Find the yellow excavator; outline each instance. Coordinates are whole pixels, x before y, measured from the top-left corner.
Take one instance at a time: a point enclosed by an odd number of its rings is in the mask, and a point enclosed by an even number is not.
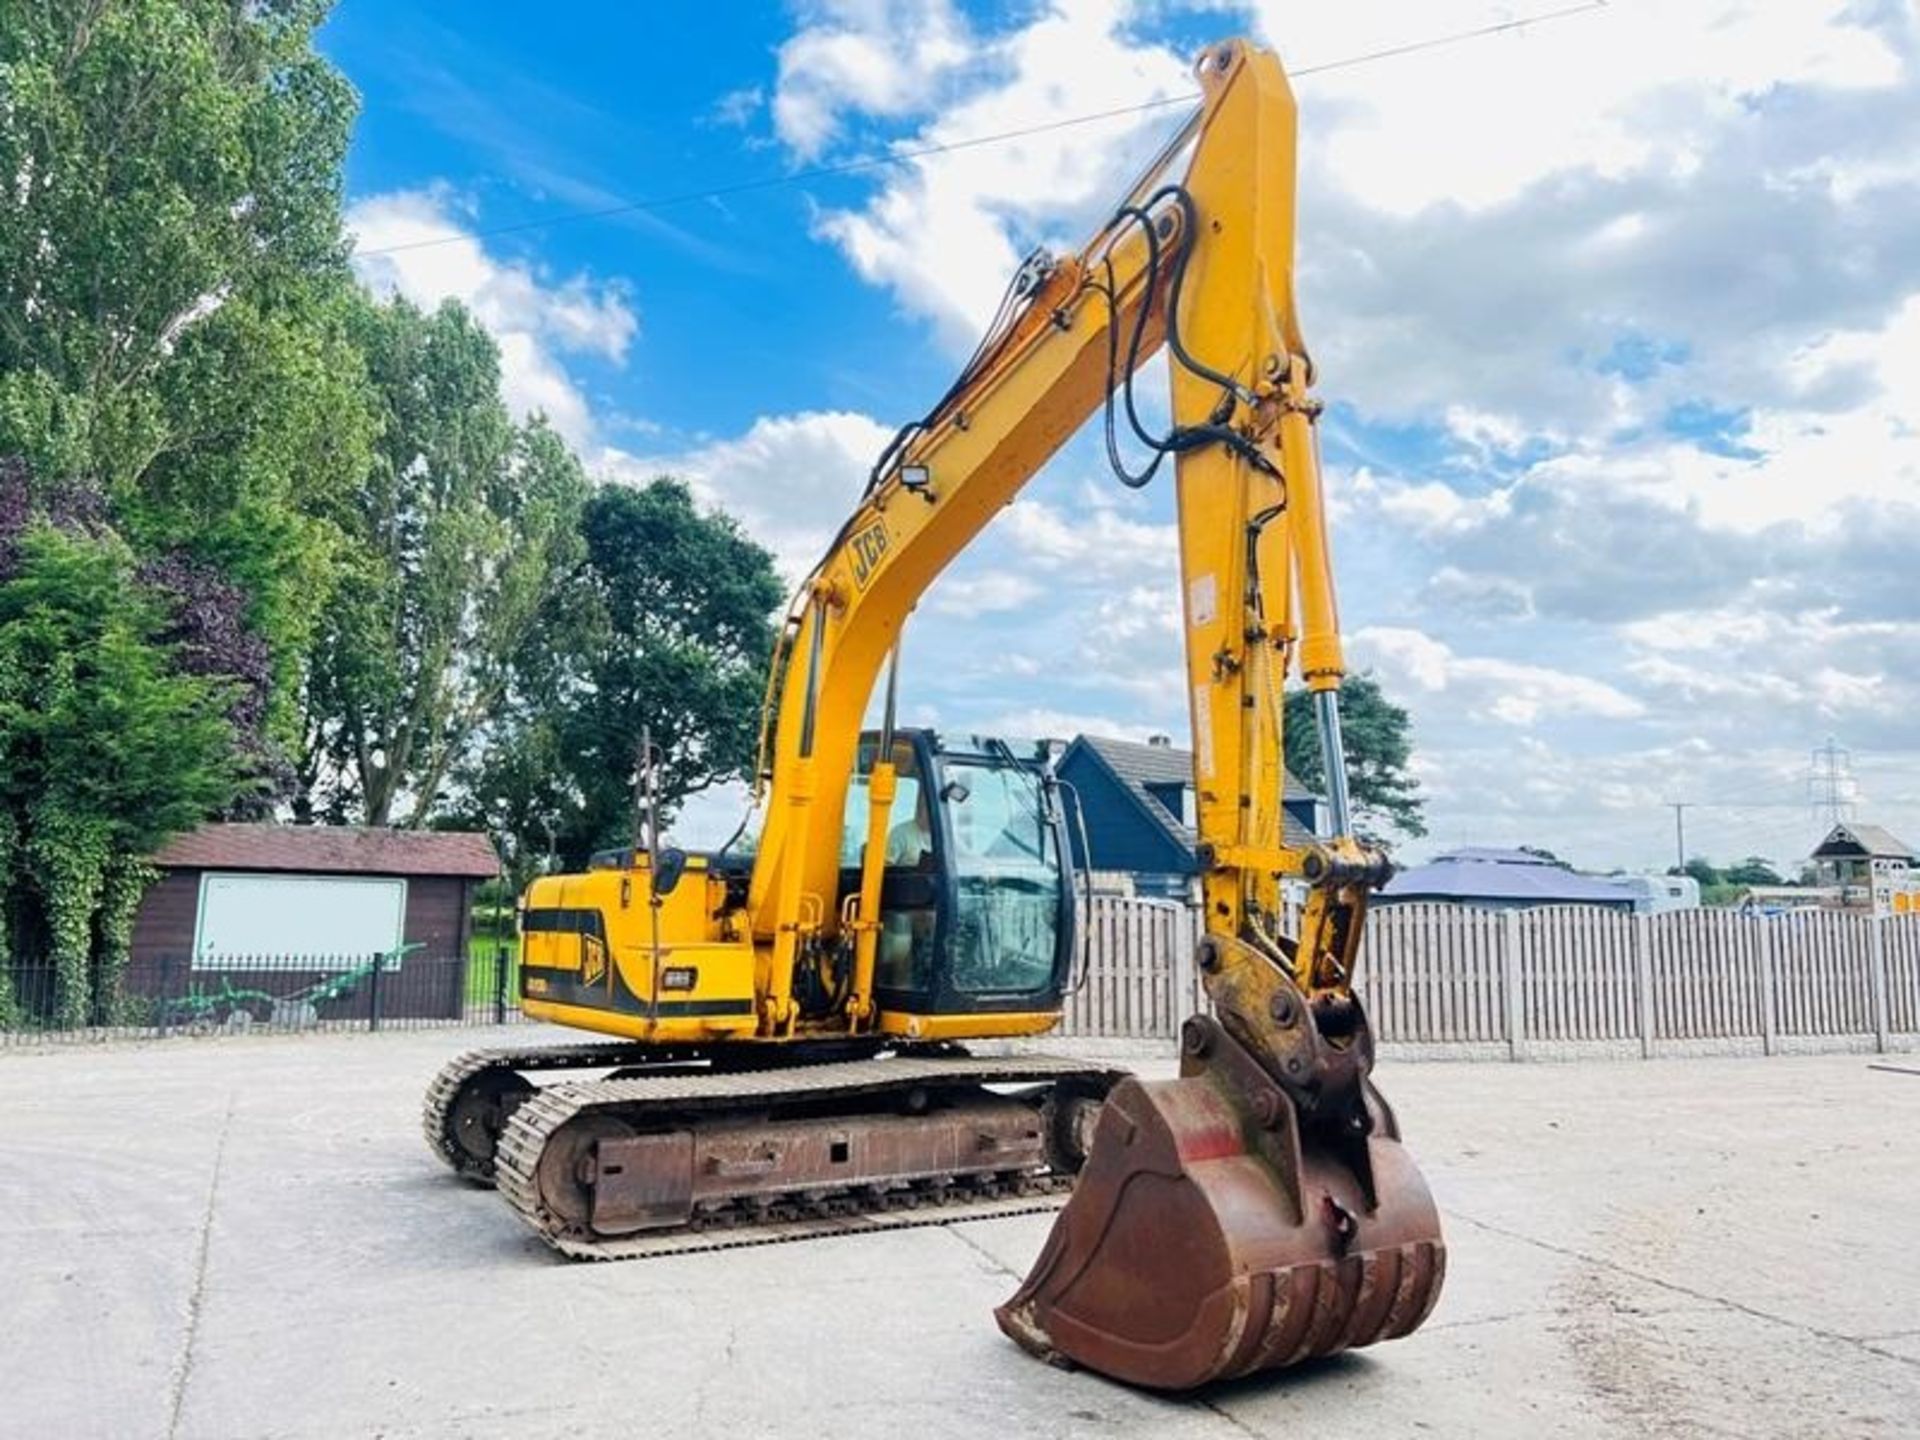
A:
[[[426,1097],[426,1139],[457,1172],[490,1181],[538,1236],[574,1257],[640,1256],[1059,1206],[1070,1192],[1029,1278],[996,1314],[1003,1331],[1034,1354],[1147,1386],[1178,1390],[1408,1334],[1431,1312],[1445,1272],[1438,1213],[1371,1078],[1374,1042],[1354,980],[1368,898],[1389,866],[1352,834],[1337,702],[1343,670],[1314,429],[1320,408],[1292,294],[1296,107],[1272,54],[1232,41],[1200,55],[1200,106],[1079,254],[1026,260],[977,351],[941,400],[886,447],[855,510],[794,600],[770,672],[759,779],[764,819],[756,844],[691,855],[649,838],[582,873],[537,879],[521,904],[521,1002],[527,1016],[614,1037],[595,1043],[474,1052],[446,1066]],[[1174,456],[1186,651],[1204,923],[1197,959],[1211,1009],[1182,1028],[1179,1079],[1146,1082],[1094,1064],[968,1043],[1039,1035],[1057,1024],[1078,948],[1068,798],[1043,752],[894,725],[902,626],[936,576],[1096,410],[1118,475],[1137,487]],[[1314,698],[1334,835],[1295,849],[1282,838],[1282,682],[1294,665]],[[1172,428],[1157,434],[1135,406],[1134,372],[1164,345],[1172,377]],[[1297,924],[1283,929],[1285,879],[1308,886]],[[862,721],[883,682],[880,725]],[[1148,458],[1129,472],[1121,438]]]

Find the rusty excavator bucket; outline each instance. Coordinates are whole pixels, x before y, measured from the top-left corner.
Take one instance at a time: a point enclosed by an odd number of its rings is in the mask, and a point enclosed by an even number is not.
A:
[[[1421,1325],[1438,1298],[1446,1264],[1437,1211],[1424,1181],[1400,1143],[1392,1112],[1370,1082],[1371,1042],[1355,998],[1315,1013],[1302,993],[1277,976],[1263,989],[1265,1050],[1280,1072],[1305,1082],[1282,1086],[1233,1031],[1248,1033],[1244,1014],[1215,1000],[1220,1019],[1196,1016],[1183,1029],[1181,1079],[1123,1082],[1106,1099],[1077,1185],[1026,1282],[995,1314],[1005,1334],[1051,1363],[1072,1363],[1136,1385],[1177,1391],[1404,1336]]]

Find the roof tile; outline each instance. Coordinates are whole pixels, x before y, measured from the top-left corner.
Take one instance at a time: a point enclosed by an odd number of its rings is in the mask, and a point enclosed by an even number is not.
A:
[[[1193,777],[1193,753],[1168,745],[1153,744],[1082,734],[1078,739],[1102,758],[1111,770],[1127,785],[1181,845],[1191,851],[1197,844],[1197,833],[1146,787],[1164,785],[1191,785]],[[1288,846],[1298,848],[1313,844],[1317,838],[1291,815],[1283,813],[1284,840]],[[1313,791],[1287,770],[1284,782],[1285,795],[1291,798],[1315,796]]]
[[[402,830],[376,827],[307,826],[266,823],[209,824],[168,841],[152,858],[153,865],[171,869],[208,869],[492,878],[501,873],[498,858],[487,835],[475,832]]]

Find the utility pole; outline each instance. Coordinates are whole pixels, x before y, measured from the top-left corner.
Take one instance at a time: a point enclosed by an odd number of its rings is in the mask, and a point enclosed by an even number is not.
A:
[[[1686,857],[1684,837],[1684,810],[1695,807],[1695,802],[1665,802],[1674,812],[1676,851],[1676,870],[1685,871]]]

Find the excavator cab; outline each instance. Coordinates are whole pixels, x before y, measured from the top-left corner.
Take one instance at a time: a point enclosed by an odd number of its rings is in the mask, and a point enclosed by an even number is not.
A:
[[[1019,752],[1003,740],[974,736],[944,736],[925,728],[896,730],[891,751],[897,779],[886,832],[875,991],[885,1029],[901,1034],[935,1033],[938,1017],[1056,1011],[1070,974],[1076,939],[1074,894],[1059,791],[1041,751]],[[863,734],[846,806],[841,852],[841,902],[857,894],[870,813],[866,780],[880,752],[880,736]]]

